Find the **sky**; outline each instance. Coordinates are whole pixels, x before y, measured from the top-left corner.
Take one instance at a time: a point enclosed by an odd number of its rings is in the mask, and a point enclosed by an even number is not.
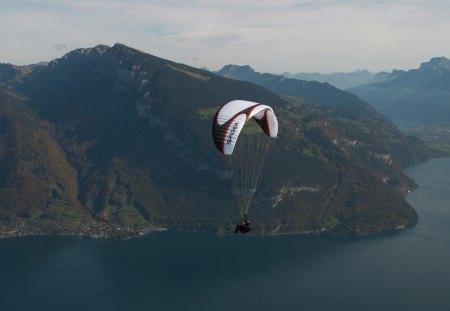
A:
[[[445,0],[265,0],[30,0],[0,0],[0,63],[10,63],[22,65],[55,59],[76,48],[92,47],[100,44],[113,45],[118,42],[159,57],[201,68],[216,70],[227,64],[250,65],[257,71],[276,73],[318,72],[322,73],[347,72],[359,69],[367,69],[373,72],[415,68],[432,57],[443,56],[450,58],[450,1]]]

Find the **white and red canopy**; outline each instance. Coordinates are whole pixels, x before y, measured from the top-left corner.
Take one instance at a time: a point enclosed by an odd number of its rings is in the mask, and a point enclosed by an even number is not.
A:
[[[242,100],[234,100],[221,107],[214,118],[213,127],[213,136],[214,142],[219,151],[226,155],[231,155],[239,137],[240,133],[246,122],[248,122],[252,117],[258,123],[261,128],[269,137],[273,138],[277,137],[278,131],[278,122],[272,108],[266,105],[260,104],[253,102]]]

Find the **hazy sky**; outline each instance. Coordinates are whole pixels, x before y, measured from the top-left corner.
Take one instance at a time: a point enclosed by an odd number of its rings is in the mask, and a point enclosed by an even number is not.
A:
[[[372,71],[417,68],[420,63],[436,56],[450,57],[450,1],[446,0],[319,0],[315,1],[303,0],[117,0],[0,0],[0,62],[27,64],[60,57],[70,50],[80,47],[90,47],[99,44],[112,45],[119,42],[157,56],[197,67],[206,67],[215,71],[226,64],[250,64],[256,71],[279,73],[287,71],[294,73],[315,71],[324,73],[367,68]]]

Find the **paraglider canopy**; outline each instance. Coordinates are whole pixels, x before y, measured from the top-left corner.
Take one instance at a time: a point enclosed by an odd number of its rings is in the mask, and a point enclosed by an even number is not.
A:
[[[266,105],[260,104],[253,102],[242,100],[234,100],[224,105],[216,114],[213,125],[213,133],[214,143],[220,152],[226,155],[231,155],[233,152],[241,131],[245,124],[252,118],[258,123],[261,128],[269,137],[273,138],[277,137],[278,131],[278,122],[272,108]]]

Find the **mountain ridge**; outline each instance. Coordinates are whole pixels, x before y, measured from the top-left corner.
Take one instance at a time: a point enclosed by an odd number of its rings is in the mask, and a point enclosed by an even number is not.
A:
[[[326,82],[342,90],[362,84],[366,84],[373,80],[377,73],[373,73],[366,69],[360,69],[350,72],[338,72],[326,74],[315,72],[301,72],[293,74],[286,72],[282,74],[288,78],[310,81]]]
[[[229,179],[211,139],[211,124],[214,113],[223,104],[234,99],[245,99],[269,104],[275,109],[280,122],[280,133],[264,170],[251,212],[259,234],[310,231],[340,236],[363,236],[407,226],[417,222],[417,215],[404,199],[405,192],[414,186],[413,181],[401,173],[400,167],[428,157],[427,151],[417,142],[411,142],[394,130],[366,104],[355,97],[325,84],[315,83],[304,85],[305,97],[281,97],[255,84],[225,78],[209,72],[159,58],[122,45],[106,46],[100,45],[90,49],[78,49],[31,72],[20,83],[7,85],[28,99],[23,103],[29,110],[34,122],[46,122],[52,129],[51,138],[63,152],[69,166],[76,172],[77,200],[82,214],[94,225],[107,224],[113,228],[150,228],[165,227],[190,230],[207,229],[227,233],[235,224],[237,211],[231,207]],[[58,226],[58,220],[48,218],[47,208],[58,200],[49,195],[41,206],[26,207],[35,210],[27,221],[45,222]],[[25,221],[9,202],[2,225],[6,228],[9,221]],[[341,106],[313,90],[338,94],[337,99],[349,99]],[[383,144],[373,138],[377,135],[387,139]],[[78,205],[67,200],[66,211],[72,211],[71,205]],[[0,135],[7,136],[9,126]],[[31,155],[32,164],[39,158]],[[62,228],[60,233],[68,232],[68,228]],[[42,170],[51,169],[46,163]],[[75,215],[71,219],[75,221],[80,217]],[[19,158],[30,156],[20,153]],[[10,105],[4,100],[5,109]]]
[[[446,123],[450,120],[450,106],[447,104],[450,100],[450,60],[444,57],[436,57],[428,61],[421,64],[419,68],[406,71],[394,71],[386,76],[387,80],[375,83],[357,86],[348,90],[366,100],[399,125],[407,126]]]

